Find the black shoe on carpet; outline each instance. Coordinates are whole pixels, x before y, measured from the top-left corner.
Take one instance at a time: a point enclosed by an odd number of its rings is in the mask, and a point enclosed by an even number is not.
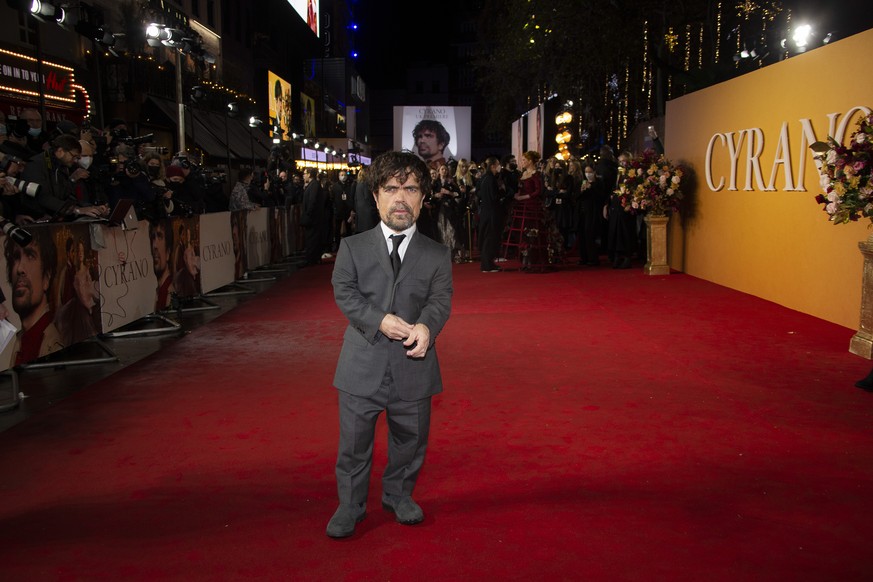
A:
[[[419,505],[409,496],[399,496],[387,494],[383,494],[382,501],[383,508],[394,513],[396,517],[396,521],[405,525],[413,525],[421,522],[424,518],[423,512]]]
[[[351,536],[355,530],[356,524],[362,521],[366,516],[366,504],[356,505],[349,505],[341,504],[337,509],[327,525],[326,534],[332,538],[343,538]]]

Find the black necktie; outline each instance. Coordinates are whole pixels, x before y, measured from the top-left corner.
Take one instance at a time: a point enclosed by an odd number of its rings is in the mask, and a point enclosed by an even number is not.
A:
[[[406,235],[402,234],[397,235],[390,235],[390,238],[393,244],[393,248],[390,254],[390,256],[395,278],[396,279],[399,273],[401,265],[401,259],[399,253],[399,247]]]

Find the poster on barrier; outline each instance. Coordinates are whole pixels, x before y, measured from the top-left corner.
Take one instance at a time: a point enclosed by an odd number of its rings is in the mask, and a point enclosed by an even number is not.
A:
[[[175,293],[180,299],[192,298],[201,295],[200,217],[198,216],[190,217],[174,217],[166,220],[171,221],[174,240],[173,253],[170,264],[173,272],[172,286]]]
[[[231,227],[230,212],[217,212],[200,215],[200,254],[202,270],[200,274],[201,278],[201,292],[207,293],[233,282],[235,278],[235,258],[234,254]]]
[[[148,221],[138,221],[136,229],[125,230],[121,228],[102,225],[93,225],[93,229],[98,229],[94,238],[102,243],[97,252],[100,274],[100,308],[103,333],[108,333],[144,317],[156,311],[157,270],[166,268],[166,260],[160,265],[152,247],[154,241]]]
[[[247,219],[248,211],[244,210],[239,210],[230,212],[230,220],[231,236],[234,259],[234,280],[238,280],[244,278],[248,270],[247,263],[246,237],[247,229]]]
[[[269,207],[270,215],[270,263],[280,263],[286,255],[290,254],[286,250],[287,235],[286,226],[286,213],[284,207]]]
[[[0,278],[0,335],[3,343],[0,347],[4,369],[43,357],[74,343],[93,337],[101,332],[99,301],[100,289],[96,250],[92,249],[89,225],[84,223],[57,225],[29,225],[24,231],[28,237],[4,237],[2,259],[4,276]]]
[[[247,265],[250,270],[266,265],[270,262],[269,212],[270,208],[261,208],[256,210],[248,211],[247,220],[246,245],[247,257]]]

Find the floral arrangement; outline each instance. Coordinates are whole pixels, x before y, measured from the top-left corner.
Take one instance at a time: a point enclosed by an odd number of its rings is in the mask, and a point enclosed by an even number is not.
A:
[[[817,142],[810,146],[815,153],[815,157],[820,163],[821,185],[825,193],[816,195],[816,201],[824,206],[823,210],[829,214],[829,220],[837,224],[844,224],[865,217],[873,219],[873,175],[871,171],[873,151],[873,112],[859,121],[858,128],[852,135],[848,146],[843,146],[831,137],[825,142]]]
[[[635,214],[646,212],[653,214],[664,214],[671,211],[678,212],[682,193],[680,187],[683,169],[672,165],[670,161],[648,148],[641,156],[631,159],[626,167],[619,167],[619,180],[615,193],[619,198],[622,207],[625,211]]]

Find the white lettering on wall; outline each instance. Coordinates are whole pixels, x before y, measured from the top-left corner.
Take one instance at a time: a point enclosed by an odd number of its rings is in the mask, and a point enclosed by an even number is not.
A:
[[[782,169],[781,191],[805,191],[805,174],[808,158],[813,159],[809,146],[819,140],[810,118],[799,119],[799,146],[795,151],[792,147],[792,134],[789,122],[782,122],[775,146],[768,182],[764,182],[761,158],[767,144],[763,129],[756,127],[722,133],[715,133],[708,142],[705,160],[705,175],[707,185],[712,192],[722,191],[727,181],[727,190],[736,192],[743,141],[746,141],[743,191],[773,191],[778,190],[777,177]],[[850,131],[850,124],[856,114],[869,115],[872,109],[865,106],[854,106],[841,117],[840,113],[827,113],[828,127],[827,135],[842,143]],[[729,176],[713,175],[713,160],[729,161]]]

